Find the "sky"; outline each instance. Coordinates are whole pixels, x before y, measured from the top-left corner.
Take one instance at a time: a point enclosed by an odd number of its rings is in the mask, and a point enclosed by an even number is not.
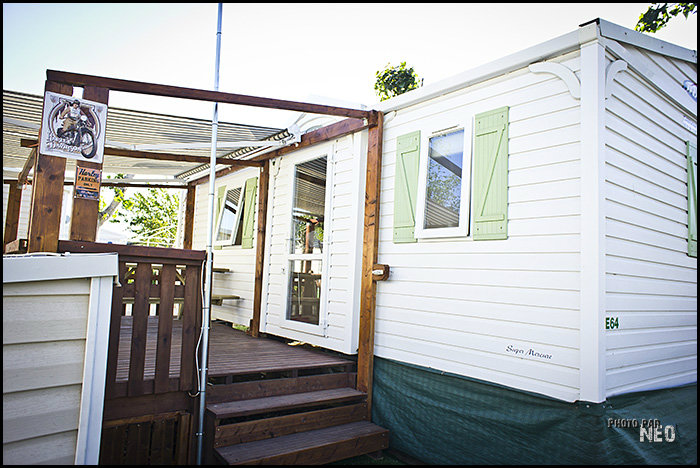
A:
[[[306,102],[320,102],[351,107],[363,104],[371,108],[379,101],[374,92],[375,72],[405,60],[428,85],[577,29],[580,24],[599,17],[632,30],[649,3],[363,3],[355,4],[333,3],[232,3],[223,5],[219,91]],[[3,89],[42,95],[47,69],[201,89],[214,89],[217,16],[217,4],[157,4],[139,3],[21,4],[3,3]],[[213,103],[112,92],[109,98],[109,106],[208,119],[213,118]],[[288,127],[297,117],[295,113],[227,104],[219,106],[219,121],[278,127]],[[654,37],[697,51],[697,14],[688,19],[677,17]]]

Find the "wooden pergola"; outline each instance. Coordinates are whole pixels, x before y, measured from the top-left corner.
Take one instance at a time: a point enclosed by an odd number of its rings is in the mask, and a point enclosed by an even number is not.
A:
[[[258,203],[254,302],[250,333],[254,338],[259,335],[263,274],[263,264],[266,229],[270,160],[302,148],[368,129],[368,142],[364,212],[358,356],[357,367],[357,389],[367,394],[368,416],[371,412],[376,286],[376,281],[386,279],[389,266],[377,265],[380,185],[382,159],[383,113],[372,110],[363,110],[156,84],[58,71],[48,70],[44,90],[72,96],[74,87],[83,87],[83,98],[108,105],[110,91],[115,91],[275,109],[345,117],[345,119],[303,135],[300,142],[265,153],[247,160],[220,158],[216,162],[228,166],[216,172],[217,177],[249,166],[260,167]],[[26,251],[31,252],[57,252],[66,159],[42,154],[36,150],[36,141],[22,140],[22,146],[34,148],[15,184],[10,184],[4,244],[16,246],[22,184],[28,183],[28,175],[33,171],[31,203]],[[98,201],[74,197],[69,240],[91,242],[96,240],[98,214]],[[127,157],[196,162],[208,165],[209,158],[166,153],[107,148],[104,154]],[[184,232],[184,249],[191,249],[196,185],[207,182],[209,178],[203,177],[187,184],[186,213]],[[78,167],[102,170],[102,164],[79,160]]]

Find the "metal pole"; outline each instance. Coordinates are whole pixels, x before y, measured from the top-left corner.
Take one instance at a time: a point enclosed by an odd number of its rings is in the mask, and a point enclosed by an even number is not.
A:
[[[202,465],[203,445],[204,417],[205,411],[208,356],[208,345],[210,322],[211,292],[212,284],[213,244],[214,204],[215,198],[216,158],[218,123],[218,103],[214,103],[214,107],[212,123],[212,137],[210,163],[207,238],[207,244],[206,248],[207,254],[205,276],[205,288],[202,312],[202,342],[201,363],[199,385],[199,419],[198,423],[196,465]],[[215,79],[214,90],[219,91],[219,71],[221,38],[222,4],[218,3],[217,35],[215,67]]]

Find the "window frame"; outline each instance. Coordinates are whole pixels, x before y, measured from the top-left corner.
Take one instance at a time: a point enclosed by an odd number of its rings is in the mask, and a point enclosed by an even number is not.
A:
[[[246,183],[241,184],[233,184],[224,186],[224,192],[219,209],[216,225],[216,229],[214,232],[214,246],[232,246],[236,245],[240,246],[242,244],[233,244],[238,236],[238,232],[242,225],[242,214],[245,202],[245,195]],[[233,191],[237,189],[240,189],[239,201],[237,206],[237,210],[230,238],[221,240],[217,239],[221,228],[221,224],[223,220],[223,216],[226,205],[227,195],[229,191]]]
[[[422,126],[421,133],[415,226],[414,233],[416,239],[429,239],[467,237],[470,235],[472,193],[473,137],[473,118],[469,119],[454,117],[448,117],[438,120],[431,120],[430,126]],[[427,184],[430,144],[432,138],[450,134],[462,130],[463,132],[462,161],[462,171],[460,197],[459,224],[455,227],[431,228],[425,227]]]

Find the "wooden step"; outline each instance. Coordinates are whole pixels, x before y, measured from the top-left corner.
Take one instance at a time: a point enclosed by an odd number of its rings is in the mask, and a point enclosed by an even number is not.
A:
[[[352,404],[319,409],[312,409],[307,411],[254,420],[209,426],[214,435],[213,448],[251,442],[296,433],[314,430],[368,419],[366,401]]]
[[[325,464],[381,450],[388,448],[388,431],[368,421],[360,421],[327,428],[292,434],[279,437],[217,448],[215,454],[219,461],[228,464]]]
[[[366,394],[351,388],[346,387],[325,390],[276,396],[207,405],[207,412],[216,419],[234,418],[259,414],[270,413],[285,410],[315,407],[333,404],[356,402],[365,400]]]
[[[206,400],[209,405],[226,402],[307,392],[325,390],[335,388],[356,387],[356,374],[352,372],[335,372],[337,373],[319,374],[296,377],[287,377],[219,384],[208,387]]]

